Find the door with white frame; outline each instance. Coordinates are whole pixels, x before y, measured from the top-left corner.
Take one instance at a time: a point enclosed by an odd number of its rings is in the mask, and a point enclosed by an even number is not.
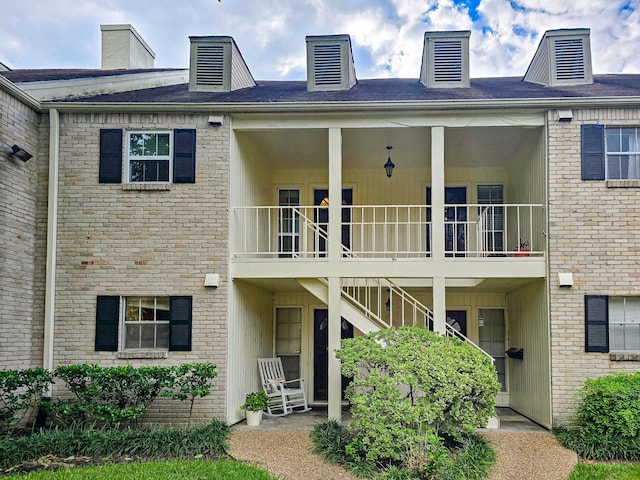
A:
[[[499,381],[501,385],[500,391],[497,398],[497,406],[509,406],[509,393],[507,387],[507,366],[505,349],[506,341],[505,310],[501,308],[483,308],[479,310],[478,324],[479,334],[479,346],[493,358]]]

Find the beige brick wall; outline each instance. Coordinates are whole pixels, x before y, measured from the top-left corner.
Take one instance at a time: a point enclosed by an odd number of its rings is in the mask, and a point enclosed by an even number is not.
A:
[[[565,422],[572,412],[575,393],[582,385],[585,379],[624,370],[637,371],[640,367],[640,362],[622,362],[610,361],[609,354],[585,352],[584,295],[640,295],[640,187],[608,188],[605,181],[582,181],[580,167],[580,125],[597,123],[615,126],[640,125],[640,109],[588,109],[574,111],[573,122],[560,124],[551,116],[549,123],[549,224],[550,302],[553,409],[554,423]],[[573,272],[574,286],[570,288],[557,287],[558,272]]]
[[[227,344],[229,161],[229,132],[227,127],[213,127],[208,124],[206,115],[166,114],[62,114],[60,120],[60,178],[55,346],[55,365],[86,362],[107,365],[133,364],[170,365],[191,362],[212,362],[218,366],[217,388],[211,397],[197,402],[195,415],[199,421],[225,417],[225,399]],[[168,352],[167,359],[119,359],[115,352],[96,352],[94,348],[96,295],[193,295],[193,340],[191,352]],[[101,128],[152,129],[195,128],[197,132],[196,184],[173,184],[170,191],[141,191],[124,189],[122,184],[98,184],[99,152],[99,133]],[[218,289],[203,288],[205,273],[220,273],[222,281]],[[181,418],[165,419],[175,425]]]
[[[36,288],[36,232],[38,199],[37,192],[39,166],[46,160],[38,154],[40,115],[4,91],[0,89],[0,369],[15,369],[41,367],[41,317],[36,316],[34,299]],[[13,144],[18,144],[35,156],[27,162],[7,156],[7,152]]]

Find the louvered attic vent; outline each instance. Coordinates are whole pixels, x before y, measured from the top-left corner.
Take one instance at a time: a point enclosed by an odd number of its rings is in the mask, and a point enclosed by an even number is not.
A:
[[[460,41],[434,41],[434,76],[436,82],[462,82],[462,46]]]
[[[255,86],[255,82],[234,41],[231,37],[216,37],[190,37],[191,45],[190,77],[189,90],[194,91],[227,92],[243,88]]]
[[[470,83],[469,76],[469,41],[470,31],[459,31],[455,32],[425,32],[422,63],[420,79],[423,84],[430,88],[446,88],[469,87]]]
[[[590,29],[564,29],[547,31],[544,35],[530,64],[524,77],[524,81],[549,86],[564,86],[590,84],[593,82],[590,47]]]
[[[224,85],[224,47],[217,45],[209,46],[203,45],[197,47],[196,62],[196,84],[199,86],[209,86],[222,88]]]
[[[319,86],[324,85],[341,85],[342,79],[341,75],[342,71],[341,58],[341,46],[337,45],[314,45],[314,57],[315,61],[314,78],[315,85]]]
[[[556,40],[555,45],[556,78],[560,81],[581,80],[585,79],[585,68],[583,43],[581,39],[569,39],[565,40]]]
[[[350,39],[349,35],[335,35],[331,36],[306,36],[307,48],[307,91],[333,91],[350,89],[356,82]]]

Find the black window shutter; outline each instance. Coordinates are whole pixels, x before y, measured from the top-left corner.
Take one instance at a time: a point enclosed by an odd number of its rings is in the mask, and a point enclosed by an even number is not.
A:
[[[196,129],[176,129],[174,132],[174,152],[173,179],[174,183],[195,183],[196,155]]]
[[[172,296],[170,299],[170,318],[169,341],[169,351],[191,351],[192,327],[192,296]]]
[[[120,301],[120,297],[116,296],[97,296],[96,321],[95,344],[95,351],[118,351],[118,346],[119,311]]]
[[[123,131],[120,129],[100,129],[100,136],[99,183],[122,183],[122,157]]]
[[[604,130],[604,125],[582,125],[581,130],[581,162],[582,180],[605,180],[605,153]]]
[[[609,352],[608,316],[608,296],[594,295],[587,295],[585,298],[585,352]]]

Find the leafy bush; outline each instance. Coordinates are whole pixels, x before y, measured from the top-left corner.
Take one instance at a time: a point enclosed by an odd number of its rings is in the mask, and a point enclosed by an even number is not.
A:
[[[191,427],[191,422],[194,403],[196,398],[202,398],[210,395],[212,389],[215,384],[211,381],[217,376],[216,365],[209,363],[196,363],[192,364],[183,364],[177,367],[173,367],[172,372],[175,377],[173,383],[176,388],[168,390],[161,395],[178,399],[182,401],[189,400],[190,404],[188,423],[188,427]]]
[[[191,429],[164,429],[158,428],[146,430],[89,429],[45,430],[32,435],[15,438],[7,438],[0,440],[0,469],[5,469],[20,462],[36,459],[47,454],[65,457],[76,456],[100,456],[119,455],[149,457],[188,457],[198,455],[217,455],[223,453],[227,447],[227,438],[231,429],[226,423],[215,420],[206,425]]]
[[[342,362],[342,375],[355,378],[345,393],[351,404],[352,419],[349,424],[351,439],[346,447],[346,454],[355,460],[363,459],[368,463],[381,463],[408,466],[427,473],[432,469],[438,469],[447,462],[448,453],[443,441],[455,446],[462,443],[467,435],[484,426],[494,411],[496,396],[500,387],[492,362],[485,354],[455,338],[444,337],[420,328],[404,327],[399,329],[387,329],[344,341],[337,355]]]
[[[99,425],[114,427],[125,425],[134,425],[146,412],[148,407],[162,391],[172,387],[175,381],[175,376],[172,367],[134,367],[130,365],[114,367],[104,367],[96,365],[77,364],[61,366],[55,369],[54,375],[64,381],[71,392],[75,395],[75,399],[52,401],[48,408],[64,426],[76,426]]]
[[[625,460],[640,460],[640,372],[635,373],[622,373],[586,380],[583,386],[576,395],[577,404],[575,413],[570,419],[568,427],[555,429],[556,436],[563,445],[576,451],[580,456],[591,459],[604,460],[618,459]]]
[[[22,370],[0,370],[0,433],[11,433],[17,426],[21,424],[29,410],[37,406],[48,385],[52,382],[52,377],[51,373],[44,369],[41,368]]]
[[[439,463],[432,463],[428,467],[412,468],[400,465],[385,465],[381,467],[364,459],[358,461],[349,455],[346,450],[348,445],[351,440],[351,436],[347,428],[334,420],[315,425],[312,434],[315,452],[332,462],[340,464],[355,474],[378,480],[411,480],[428,478],[435,480],[480,480],[487,477],[496,457],[495,453],[484,438],[476,434],[466,435],[458,447],[447,451],[449,455],[441,457]]]

